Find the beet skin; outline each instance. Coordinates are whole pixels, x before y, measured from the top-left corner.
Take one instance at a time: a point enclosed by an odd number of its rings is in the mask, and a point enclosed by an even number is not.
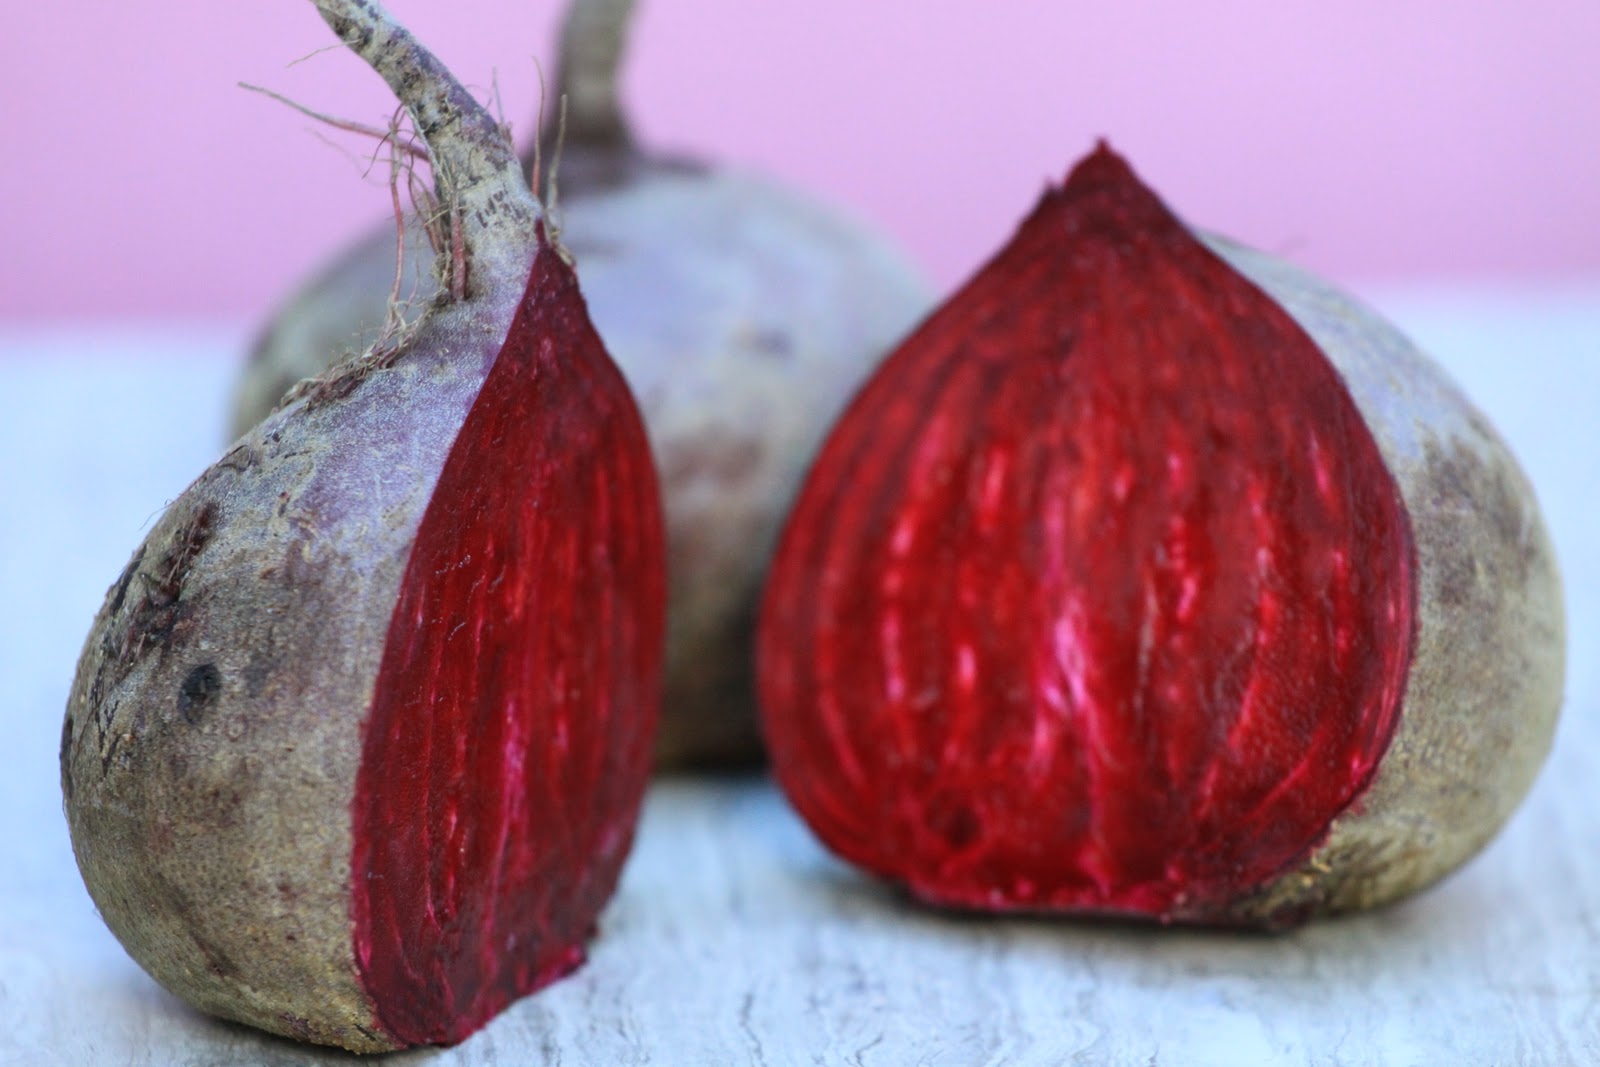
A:
[[[513,1001],[577,967],[628,852],[648,775],[659,706],[665,585],[660,497],[640,412],[591,325],[571,264],[546,233],[541,210],[495,123],[410,36],[367,0],[317,0],[326,21],[400,94],[432,148],[441,202],[458,206],[460,291],[439,300],[401,339],[315,381],[237,444],[169,507],[109,593],[84,649],[68,707],[61,754],[66,813],[83,879],[110,929],[151,976],[199,1009],[296,1038],[366,1051],[460,1041]]]

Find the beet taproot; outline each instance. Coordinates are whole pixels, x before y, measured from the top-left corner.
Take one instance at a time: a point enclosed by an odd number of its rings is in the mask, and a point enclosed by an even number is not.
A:
[[[655,152],[637,143],[618,98],[617,77],[633,7],[631,0],[571,0],[562,31],[555,89],[570,99],[560,169],[560,223],[563,242],[575,257],[596,327],[639,399],[651,437],[665,499],[669,561],[667,664],[658,756],[662,766],[740,765],[761,759],[751,671],[755,606],[778,528],[825,429],[876,362],[932,305],[931,290],[901,252],[831,207],[751,172]],[[232,423],[241,434],[266,414],[297,382],[363,350],[381,333],[395,276],[396,227],[389,218],[315,274],[276,311],[258,338],[237,389]],[[433,252],[415,221],[405,228],[406,290],[414,274],[426,279]],[[430,282],[407,314],[426,304]],[[548,154],[555,130],[542,130]]]
[[[415,40],[371,0],[315,0],[335,34],[381,74],[409,110],[431,153],[440,204],[450,205],[459,256],[446,275],[457,280],[397,342],[321,377],[240,441],[168,507],[109,593],[86,643],[67,709],[61,755],[66,814],[83,879],[106,922],[135,960],[168,989],[202,1010],[289,1036],[366,1052],[463,1039],[512,1001],[576,968],[626,859],[647,780],[659,700],[665,585],[660,497],[639,410],[590,323],[572,269],[550,239],[516,157],[491,118]]]
[[[765,595],[759,643],[763,722],[778,781],[819,838],[842,856],[938,905],[1285,927],[1320,913],[1373,906],[1421,889],[1457,867],[1489,841],[1529,788],[1552,740],[1564,672],[1564,619],[1553,551],[1528,482],[1483,416],[1393,327],[1320,281],[1267,256],[1190,230],[1103,144],[1046,195],[1009,244],[888,358],[832,430],[788,520]]]

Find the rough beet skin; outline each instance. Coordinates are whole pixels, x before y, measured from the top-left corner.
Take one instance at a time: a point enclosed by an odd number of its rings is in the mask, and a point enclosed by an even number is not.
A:
[[[1389,900],[1434,882],[1482,847],[1525,793],[1551,743],[1565,654],[1560,589],[1549,542],[1526,480],[1484,419],[1394,330],[1321,283],[1267,257],[1191,232],[1103,145],[1046,195],[1009,244],[885,362],[831,433],[787,524],[765,596],[759,643],[764,724],[778,780],[820,838],[843,856],[937,904],[1274,926]]]
[[[517,161],[490,118],[410,36],[367,0],[317,0],[324,18],[402,97],[435,156],[441,202],[457,206],[460,261],[445,272],[463,287],[438,301],[399,342],[322,377],[242,440],[168,508],[109,595],[88,639],[69,703],[61,753],[66,812],[83,878],[108,925],[144,969],[197,1008],[289,1036],[364,1051],[460,1041],[512,1001],[576,968],[626,858],[644,790],[659,702],[664,605],[663,540],[659,495],[641,416],[590,323],[572,268],[548,236]]]

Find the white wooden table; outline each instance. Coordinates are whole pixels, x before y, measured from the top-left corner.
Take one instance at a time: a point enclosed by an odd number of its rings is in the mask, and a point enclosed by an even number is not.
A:
[[[1554,754],[1530,799],[1490,850],[1433,892],[1382,913],[1325,923],[1282,937],[1036,921],[956,918],[925,911],[826,856],[765,779],[663,781],[652,791],[634,855],[585,968],[513,1008],[458,1048],[396,1054],[391,1062],[443,1064],[942,1064],[1600,1064],[1600,549],[1600,285],[1561,293],[1416,293],[1380,301],[1452,370],[1512,441],[1543,497],[1566,575],[1570,621],[1569,695]],[[350,1059],[196,1015],[143,976],[100,922],[77,876],[60,810],[56,749],[70,673],[93,612],[152,515],[215,455],[239,330],[0,331],[0,605],[0,718],[6,762],[0,777],[0,1064],[303,1064]]]

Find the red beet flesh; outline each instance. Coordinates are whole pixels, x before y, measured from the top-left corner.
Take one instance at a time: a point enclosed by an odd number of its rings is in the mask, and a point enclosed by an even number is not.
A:
[[[664,588],[655,476],[633,402],[589,323],[570,268],[544,243],[501,353],[459,433],[421,523],[389,629],[368,723],[354,801],[353,914],[357,963],[382,1027],[405,1044],[448,1043],[465,1038],[513,1000],[573,970],[620,873],[645,784],[658,704]]]
[[[1115,155],[1102,146],[1046,196],[1009,245],[890,357],[834,429],[791,516],[768,582],[759,640],[764,725],[778,780],[820,839],[843,856],[940,904],[1228,921],[1227,906],[1308,856],[1338,815],[1359,800],[1395,730],[1414,643],[1415,566],[1409,518],[1394,481],[1343,382],[1313,341],[1276,303],[1204,247]]]

